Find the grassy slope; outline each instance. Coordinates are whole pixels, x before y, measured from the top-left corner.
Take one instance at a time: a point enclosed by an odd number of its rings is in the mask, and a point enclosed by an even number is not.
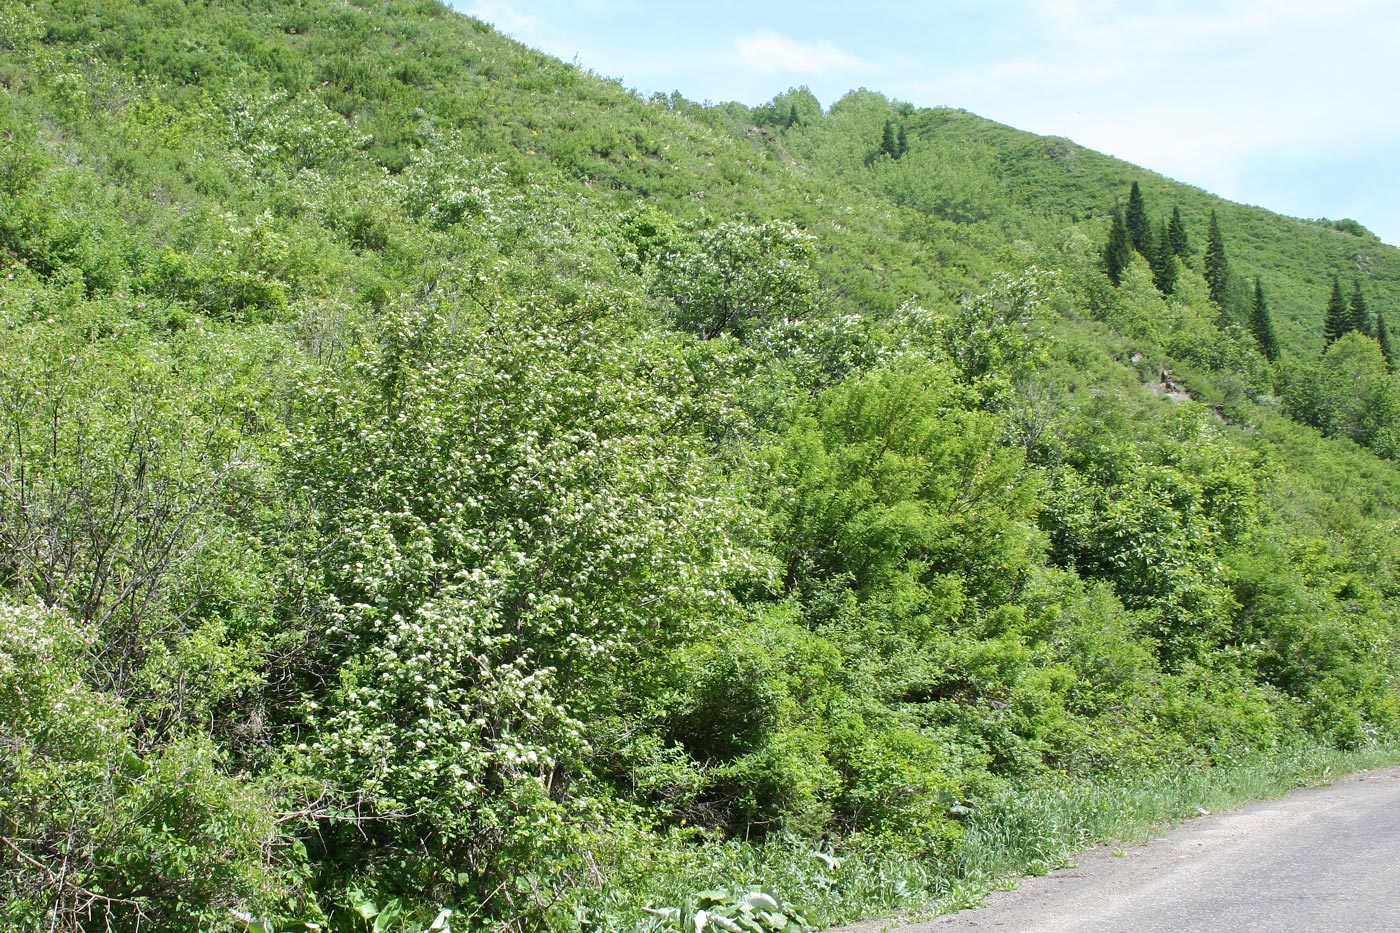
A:
[[[373,140],[362,150],[367,161],[396,171],[430,122],[459,131],[470,149],[504,162],[515,178],[534,177],[617,209],[645,197],[678,214],[787,216],[811,228],[840,260],[844,289],[864,311],[882,311],[913,294],[928,300],[960,296],[991,270],[1014,263],[1027,242],[1039,250],[1053,250],[1071,223],[1100,238],[1109,209],[1137,179],[1154,214],[1179,205],[1199,251],[1209,211],[1218,211],[1237,279],[1263,278],[1285,348],[1312,353],[1320,347],[1320,315],[1332,274],[1360,277],[1375,308],[1400,306],[1400,252],[1377,241],[1227,201],[1061,140],[1032,136],[956,110],[918,110],[907,115],[911,152],[899,165],[865,165],[891,109],[880,95],[855,93],[834,105],[831,116],[780,134],[756,131],[721,108],[708,113],[681,101],[644,102],[616,85],[518,45],[482,25],[429,3],[370,7],[344,3],[320,10],[251,3],[210,6],[172,2],[119,13],[55,5],[48,39],[61,47],[90,47],[103,67],[87,65],[80,74],[96,89],[87,106],[123,110],[140,96],[141,74],[162,78],[171,103],[194,103],[199,93],[238,81],[316,95]],[[168,29],[198,29],[198,39],[180,44]],[[66,139],[74,162],[92,156],[77,140]]]
[[[1352,235],[1322,223],[1281,216],[1261,208],[1237,204],[1056,137],[1035,136],[953,109],[912,110],[904,118],[911,149],[897,164],[884,159],[871,168],[867,160],[878,144],[883,122],[902,109],[869,92],[852,94],[834,105],[831,119],[793,133],[786,146],[801,159],[821,167],[830,177],[924,217],[960,220],[973,229],[961,234],[984,248],[1028,241],[1043,250],[1056,244],[1069,225],[1076,225],[1101,242],[1113,203],[1124,201],[1132,181],[1141,185],[1153,222],[1179,206],[1198,255],[1203,250],[1210,211],[1217,211],[1237,287],[1246,288],[1259,276],[1268,294],[1283,347],[1309,355],[1321,349],[1321,319],[1333,275],[1340,275],[1349,294],[1352,279],[1359,279],[1373,307],[1384,310],[1400,306],[1400,251],[1370,236]],[[940,231],[933,235],[958,239],[959,233]]]

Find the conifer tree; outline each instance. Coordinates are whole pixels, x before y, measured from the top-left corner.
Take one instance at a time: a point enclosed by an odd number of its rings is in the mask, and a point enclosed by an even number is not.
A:
[[[1185,224],[1178,207],[1174,206],[1168,228],[1168,235],[1172,251],[1175,255],[1185,259],[1189,253],[1189,240]]]
[[[1222,312],[1226,309],[1228,299],[1229,269],[1222,237],[1215,212],[1212,210],[1205,254],[1204,274],[1212,300]]]
[[[908,138],[904,125],[900,123],[897,130],[896,146],[898,155],[897,158],[901,158],[908,150]]]
[[[1177,275],[1177,259],[1170,240],[1169,231],[1166,221],[1161,222],[1151,258],[1154,283],[1159,292],[1166,296],[1172,294],[1175,288]]]
[[[1122,209],[1115,206],[1108,238],[1103,253],[1104,271],[1114,286],[1119,285],[1124,271],[1131,260],[1132,250]]]
[[[1376,337],[1389,368],[1394,371],[1396,367],[1395,352],[1383,315],[1378,310],[1376,314],[1375,327]]]
[[[1367,308],[1359,281],[1355,279],[1349,307],[1351,319],[1351,329],[1358,331],[1368,336],[1374,336],[1372,318]]]
[[[796,125],[800,122],[800,118],[795,102],[790,107],[786,122],[786,128],[790,128]]]
[[[1324,337],[1325,345],[1329,346],[1338,339],[1353,329],[1353,323],[1348,305],[1343,295],[1339,279],[1334,275],[1332,286],[1332,291],[1327,306],[1324,319]]]
[[[1132,247],[1150,262],[1152,258],[1152,231],[1147,215],[1144,198],[1137,182],[1133,182],[1130,190],[1125,219]]]
[[[1251,329],[1261,352],[1270,362],[1278,358],[1278,345],[1271,318],[1265,300],[1260,279],[1256,277],[1253,303],[1251,315]]]
[[[881,146],[881,151],[893,160],[898,159],[899,155],[896,133],[893,121],[887,120],[884,127]]]

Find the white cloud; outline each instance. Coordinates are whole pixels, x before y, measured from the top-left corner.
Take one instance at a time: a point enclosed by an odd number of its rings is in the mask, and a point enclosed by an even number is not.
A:
[[[815,74],[869,67],[862,59],[837,47],[827,40],[803,43],[774,31],[764,30],[738,39],[735,44],[740,64],[752,71],[768,74],[791,72]]]

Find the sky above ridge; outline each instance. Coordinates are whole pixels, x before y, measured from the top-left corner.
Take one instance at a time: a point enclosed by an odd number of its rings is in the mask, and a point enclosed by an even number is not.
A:
[[[1389,0],[870,0],[857,3],[820,0],[710,0],[700,3],[635,0],[449,0],[455,9],[486,20],[517,40],[645,93],[678,91],[691,100],[761,104],[790,87],[807,85],[827,107],[850,89],[864,87],[916,105],[958,107],[1019,129],[1060,136],[1226,197],[1294,216],[1356,219],[1391,244],[1400,245],[1400,5]]]

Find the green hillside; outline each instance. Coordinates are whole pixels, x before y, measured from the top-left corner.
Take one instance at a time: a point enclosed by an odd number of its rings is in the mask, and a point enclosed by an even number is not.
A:
[[[783,144],[800,159],[866,194],[926,216],[943,218],[985,230],[991,242],[1024,239],[1046,250],[1060,245],[1070,224],[1100,241],[1115,199],[1126,198],[1131,182],[1140,182],[1154,223],[1179,206],[1197,252],[1204,248],[1210,211],[1218,211],[1235,271],[1242,278],[1261,277],[1273,298],[1275,316],[1286,346],[1299,352],[1316,353],[1322,348],[1321,316],[1333,274],[1342,276],[1349,288],[1356,277],[1383,308],[1400,305],[1398,253],[1358,226],[1299,220],[1232,203],[1060,139],[1023,133],[956,110],[915,110],[870,93],[853,93],[835,104],[829,117],[785,133]],[[909,151],[901,159],[868,164],[891,114],[908,129]]]
[[[1229,202],[1055,138],[1034,137],[957,110],[920,110],[863,90],[825,107],[800,88],[757,108],[637,94],[523,47],[435,2],[0,0],[0,927],[18,930],[697,930],[712,916],[746,930],[802,930],[864,916],[967,902],[1007,873],[1045,870],[1078,845],[1348,763],[1384,760],[1399,738],[1400,396],[1387,329],[1400,325],[1400,253],[1351,222],[1298,221]],[[1145,256],[1109,250],[1115,210],[1134,218],[1136,183],[1150,228]],[[1185,245],[1161,232],[1177,210]]]

